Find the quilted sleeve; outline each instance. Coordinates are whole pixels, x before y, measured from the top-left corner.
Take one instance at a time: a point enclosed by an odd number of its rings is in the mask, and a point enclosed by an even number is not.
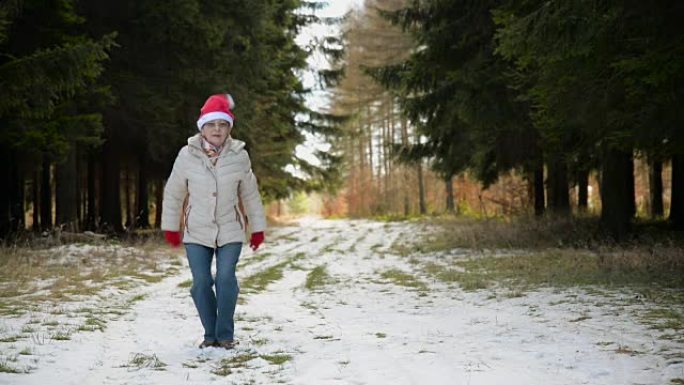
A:
[[[184,161],[186,148],[184,147],[179,153],[175,161],[170,175],[167,181],[164,189],[162,209],[162,218],[161,229],[168,231],[179,231],[182,212],[182,205],[188,193],[186,172],[184,168],[185,160]]]
[[[245,158],[244,167],[241,173],[239,194],[245,208],[249,223],[251,227],[251,232],[257,232],[264,231],[267,227],[263,204],[259,193],[257,180],[251,169],[251,163],[248,156],[245,151]]]

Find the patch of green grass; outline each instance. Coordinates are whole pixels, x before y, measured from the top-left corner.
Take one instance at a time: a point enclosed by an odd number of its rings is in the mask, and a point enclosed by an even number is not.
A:
[[[134,296],[128,300],[129,304],[130,304],[144,300],[146,296],[143,294],[139,294]]]
[[[30,347],[26,347],[20,351],[19,354],[22,355],[33,355],[33,353]]]
[[[241,284],[241,289],[246,290],[244,291],[260,292],[264,291],[270,283],[277,281],[283,278],[283,272],[288,262],[286,261],[267,268],[244,279]]]
[[[1,306],[0,309],[0,316],[11,318],[14,317],[19,317],[25,314],[25,310],[22,309],[18,306],[10,306],[4,307],[6,306]],[[0,296],[2,296],[1,293]]]
[[[674,379],[671,379],[670,382],[672,384],[684,385],[684,378],[678,378]]]
[[[375,332],[375,336],[378,338],[381,338],[382,339],[387,337],[387,334],[382,332],[377,332],[376,334]]]
[[[446,251],[461,248],[480,252],[490,249],[520,249],[531,250],[529,256],[520,256],[514,266],[509,257],[497,262],[488,257],[482,262],[469,261],[469,267],[491,267],[522,273],[524,279],[532,278],[532,286],[549,285],[640,285],[649,286],[654,283],[659,287],[684,288],[684,239],[676,233],[650,223],[636,223],[634,232],[620,244],[598,231],[599,225],[597,218],[567,218],[551,217],[539,219],[528,218],[477,220],[462,218],[446,217],[433,219],[426,223],[433,229],[414,244],[407,244],[400,236],[393,248],[401,255],[412,255]]]
[[[240,352],[234,356],[226,358],[221,359],[210,372],[214,374],[220,376],[226,376],[230,375],[233,371],[240,368],[244,368],[248,367],[248,362],[258,357],[255,353],[251,352]]]
[[[426,273],[443,282],[448,283],[457,283],[464,291],[472,291],[489,288],[492,285],[489,279],[481,274],[468,273],[462,268],[458,266],[447,266],[429,262],[424,265],[422,269]]]
[[[116,316],[120,316],[126,314],[126,311],[122,308],[113,308],[107,310],[107,314],[113,315]]]
[[[182,288],[189,288],[191,287],[193,282],[192,279],[188,279],[178,284],[177,287]]]
[[[412,288],[423,292],[428,290],[426,284],[418,279],[414,276],[398,269],[392,269],[381,272],[381,277],[397,285]]]
[[[293,356],[286,354],[282,354],[275,353],[277,354],[265,355],[260,355],[260,359],[261,358],[265,360],[271,364],[277,365],[281,365],[291,360]]]
[[[13,343],[17,341],[21,337],[17,336],[6,336],[1,338],[0,339],[0,343]]]
[[[318,336],[314,336],[313,339],[316,340],[333,340],[334,338],[334,336],[330,335],[322,335]]]
[[[85,324],[80,326],[78,330],[81,331],[93,331],[97,330],[104,331],[104,330],[106,326],[106,322],[100,319],[96,318],[92,316],[88,316],[86,319]]]
[[[299,252],[280,263],[267,268],[244,279],[241,284],[241,288],[247,292],[251,291],[256,292],[261,292],[265,290],[270,283],[275,282],[283,278],[283,273],[286,267],[297,268],[296,262],[306,258],[306,253],[302,252]]]
[[[160,275],[140,274],[135,274],[134,277],[142,280],[149,284],[161,282],[165,277],[164,275]]]
[[[370,247],[370,250],[374,252],[374,253],[378,253],[380,248],[384,247],[383,246],[383,244],[379,243],[380,244],[375,244]]]
[[[301,302],[300,305],[301,306],[307,309],[315,311],[318,310],[318,306],[315,303],[306,301],[305,302]]]
[[[556,250],[547,252],[538,252],[524,255],[506,256],[485,256],[453,261],[451,266],[428,263],[423,266],[423,271],[445,282],[457,282],[466,290],[491,287],[496,284],[515,290],[529,290],[541,287],[567,287],[596,285],[605,287],[628,286],[643,284],[659,284],[656,278],[646,271],[635,269],[617,270],[603,269],[599,256],[592,253],[574,250]]]
[[[16,368],[12,366],[5,361],[0,361],[0,373],[14,373],[12,374],[26,373],[26,371],[23,371]]]
[[[309,272],[306,279],[305,286],[308,290],[312,291],[320,289],[327,285],[335,283],[335,281],[328,273],[325,265],[321,265],[316,267]]]
[[[60,294],[66,296],[79,296],[90,297],[96,295],[103,287],[99,285],[87,286],[80,284],[79,285],[75,285],[67,289],[63,290]]]
[[[71,338],[71,333],[67,331],[58,331],[51,336],[51,339],[59,341],[63,341],[70,340]]]
[[[336,246],[335,244],[331,244],[324,247],[324,248],[320,250],[320,254],[326,254],[334,252],[340,252],[340,250],[336,248]]]
[[[166,370],[165,368],[167,364],[159,360],[156,354],[147,355],[140,353],[135,353],[129,360],[127,364],[122,365],[122,367],[126,367],[130,370],[139,370],[145,368],[150,368],[154,370]]]
[[[247,266],[249,265],[258,263],[263,261],[272,255],[271,253],[267,252],[257,254],[253,254],[247,258],[244,259],[244,262],[241,262],[243,266]]]
[[[265,338],[259,338],[251,341],[251,343],[255,345],[256,346],[263,346],[269,344],[271,341],[269,339]]]
[[[661,331],[668,329],[672,329],[676,331],[684,330],[684,314],[681,310],[674,308],[660,308],[656,309],[652,309],[642,316],[645,323],[650,325],[654,329]]]

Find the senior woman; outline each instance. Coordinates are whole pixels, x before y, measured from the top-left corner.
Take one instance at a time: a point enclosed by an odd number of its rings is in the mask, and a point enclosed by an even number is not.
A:
[[[191,295],[204,330],[204,338],[199,348],[212,347],[233,348],[235,344],[234,333],[234,315],[239,289],[235,271],[245,237],[247,222],[241,211],[241,200],[251,227],[250,247],[255,251],[264,240],[266,221],[256,179],[252,171],[249,157],[244,148],[245,142],[230,138],[234,120],[232,96],[225,94],[217,94],[209,97],[201,109],[197,125],[200,132],[188,139],[187,145],[182,148],[177,156],[164,190],[163,206],[161,227],[165,234],[166,241],[174,247],[184,244],[192,275]],[[212,262],[216,255],[216,277],[212,277]],[[181,241],[181,219],[185,227]],[[183,209],[187,197],[187,205]]]

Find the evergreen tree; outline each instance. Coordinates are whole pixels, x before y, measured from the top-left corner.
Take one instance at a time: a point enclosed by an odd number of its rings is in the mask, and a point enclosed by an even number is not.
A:
[[[448,179],[458,172],[469,168],[487,186],[495,181],[500,173],[518,167],[533,169],[534,163],[529,160],[529,155],[540,152],[533,127],[527,115],[528,108],[525,102],[518,99],[518,93],[510,87],[510,67],[504,60],[494,54],[494,23],[491,17],[491,10],[498,2],[431,1],[427,2],[413,2],[403,10],[386,13],[387,17],[413,33],[418,47],[405,62],[372,70],[373,75],[384,85],[401,92],[403,109],[428,139],[427,147],[438,160],[436,164]]]
[[[74,1],[63,0],[46,3],[38,0],[28,0],[21,3],[14,1],[3,2],[0,7],[0,123],[3,128],[0,135],[0,150],[6,158],[0,167],[0,175],[11,184],[0,196],[0,237],[23,226],[24,206],[24,183],[27,178],[35,173],[35,165],[42,162],[47,181],[42,187],[43,191],[50,193],[50,165],[52,161],[65,159],[74,149],[70,138],[75,135],[92,139],[97,137],[98,116],[90,114],[76,114],[67,107],[84,93],[102,71],[102,63],[107,57],[107,50],[112,44],[112,36],[104,36],[98,42],[80,34],[77,28],[83,21],[75,12]],[[45,217],[51,222],[51,211],[46,211]]]
[[[587,159],[596,159],[601,169],[602,221],[605,228],[618,238],[623,237],[635,212],[632,156],[636,151],[646,153],[661,159],[681,153],[683,147],[680,131],[681,113],[675,105],[682,92],[683,67],[675,63],[681,63],[683,34],[677,26],[684,9],[680,3],[669,1],[651,3],[582,1],[508,1],[494,13],[501,28],[498,34],[499,52],[514,61],[529,85],[527,95],[533,101],[535,121],[547,142],[561,141],[565,154],[578,154],[586,171]]]

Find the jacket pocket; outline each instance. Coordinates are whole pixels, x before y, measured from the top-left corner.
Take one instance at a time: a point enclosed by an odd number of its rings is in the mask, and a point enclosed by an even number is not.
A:
[[[237,205],[233,205],[236,217],[236,220],[239,224],[241,229],[244,230],[244,226],[242,222],[242,216],[237,207]]]

